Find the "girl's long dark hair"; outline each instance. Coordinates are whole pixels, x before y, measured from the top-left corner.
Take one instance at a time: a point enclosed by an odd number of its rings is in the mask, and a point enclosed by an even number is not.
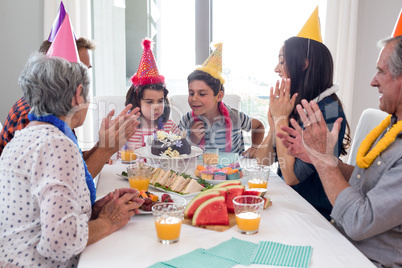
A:
[[[163,112],[161,116],[162,118],[162,122],[165,123],[167,122],[170,116],[170,103],[167,97],[169,91],[167,89],[165,85],[166,84],[159,83],[157,84],[150,84],[136,87],[132,84],[128,91],[126,95],[126,100],[125,105],[132,104],[133,108],[137,107],[141,108],[140,102],[143,97],[143,91],[147,89],[159,91],[163,91],[164,93],[164,108]]]
[[[310,101],[314,99],[327,89],[333,86],[333,73],[334,69],[333,64],[333,60],[330,52],[327,47],[323,44],[314,40],[297,37],[292,37],[285,41],[283,50],[286,66],[287,76],[291,78],[291,95],[298,93],[296,103],[301,103],[302,98]],[[346,128],[344,140],[341,150],[341,155],[347,155],[346,149],[349,148],[351,142],[350,133],[350,129],[347,119],[346,121]],[[343,110],[343,105],[338,97],[334,92],[331,96]],[[300,122],[299,116],[295,107],[292,113],[291,117]]]

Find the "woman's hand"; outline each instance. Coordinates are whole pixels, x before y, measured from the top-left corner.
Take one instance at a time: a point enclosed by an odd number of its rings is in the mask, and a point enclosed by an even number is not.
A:
[[[112,200],[115,193],[120,197],[125,194],[128,193],[136,194],[136,197],[138,197],[139,193],[136,189],[130,188],[119,188],[121,189],[117,189],[113,192],[111,192],[105,196],[95,202],[92,208],[92,211],[91,220],[94,220],[98,218],[100,212],[107,203]],[[138,214],[138,211],[135,213]]]
[[[116,118],[112,118],[115,112],[113,109],[102,121],[101,126],[99,132],[99,147],[105,149],[109,150],[112,154],[118,151],[134,134],[140,122],[137,120],[140,115],[138,107],[128,112],[133,105],[129,104],[123,110]]]
[[[269,111],[272,116],[275,126],[278,121],[284,119],[288,120],[289,116],[292,112],[294,110],[297,93],[290,98],[290,88],[291,82],[289,78],[287,79],[282,79],[281,83],[277,82],[275,86],[275,90],[271,86],[270,94]],[[268,117],[269,119],[269,114]]]
[[[197,145],[201,142],[202,139],[205,135],[205,125],[203,121],[195,121],[191,127],[191,131],[190,138],[193,143]]]
[[[101,210],[99,214],[98,219],[102,219],[109,223],[110,233],[112,233],[118,230],[129,222],[130,218],[131,217],[138,213],[138,208],[143,204],[144,200],[138,197],[138,192],[135,193],[120,189],[112,193],[111,200],[106,203]]]

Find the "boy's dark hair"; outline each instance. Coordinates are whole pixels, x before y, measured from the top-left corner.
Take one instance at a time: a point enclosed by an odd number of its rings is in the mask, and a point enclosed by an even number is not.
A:
[[[189,75],[187,79],[188,81],[188,86],[192,80],[199,80],[203,81],[213,90],[214,94],[215,97],[219,92],[220,91],[224,92],[224,88],[223,84],[221,84],[220,80],[213,77],[209,74],[203,71],[199,70],[195,70]]]

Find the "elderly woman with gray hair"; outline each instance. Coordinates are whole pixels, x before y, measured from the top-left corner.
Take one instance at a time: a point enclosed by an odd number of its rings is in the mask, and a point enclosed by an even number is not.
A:
[[[0,266],[11,267],[37,266],[50,267],[75,267],[78,261],[78,257],[85,247],[105,237],[126,225],[143,201],[138,198],[138,192],[133,189],[119,189],[95,202],[96,196],[93,180],[87,169],[72,129],[82,125],[85,119],[88,107],[88,90],[90,82],[87,69],[82,63],[72,63],[57,57],[50,58],[42,54],[34,54],[30,58],[19,78],[19,83],[29,104],[32,108],[29,118],[31,121],[27,127],[17,133],[4,150],[0,162],[0,206],[1,210],[0,227]],[[138,109],[120,119],[123,123],[116,127],[122,135],[132,136],[138,125]]]

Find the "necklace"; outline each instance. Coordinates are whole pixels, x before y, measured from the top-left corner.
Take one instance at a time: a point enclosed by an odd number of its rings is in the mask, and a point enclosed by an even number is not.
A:
[[[356,158],[356,164],[361,168],[368,168],[372,163],[377,156],[383,151],[394,141],[396,137],[402,130],[402,121],[395,123],[391,128],[375,146],[369,151],[370,148],[373,143],[380,135],[389,125],[391,121],[391,115],[389,115],[376,127],[370,132],[362,142],[358,150]]]

